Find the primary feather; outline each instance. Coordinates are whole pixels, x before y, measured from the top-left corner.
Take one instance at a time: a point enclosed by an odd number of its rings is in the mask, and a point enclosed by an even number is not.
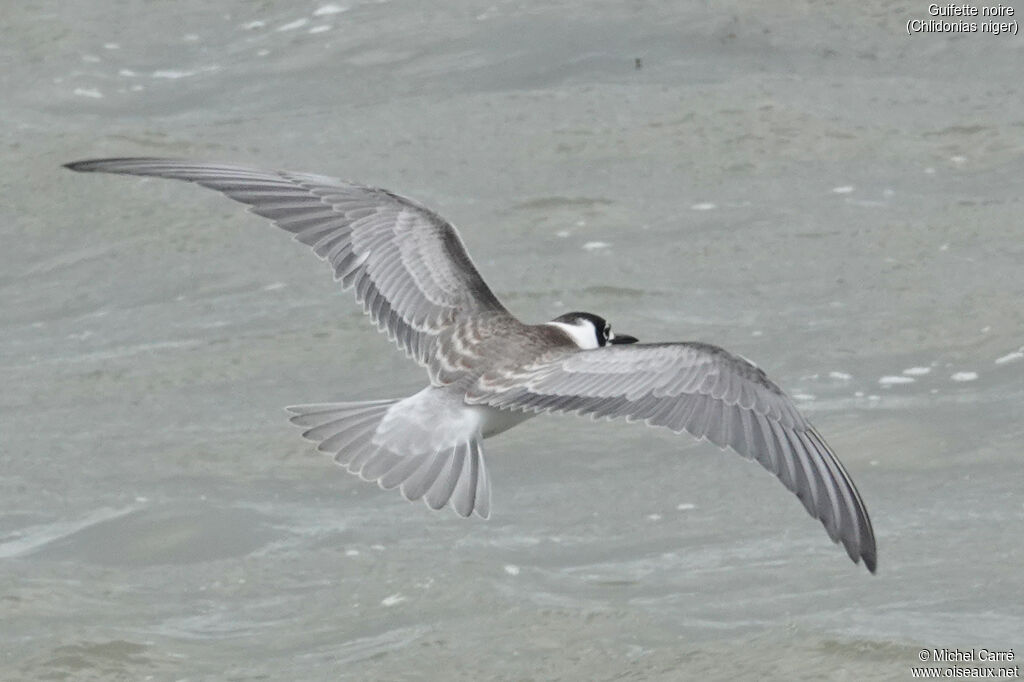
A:
[[[871,523],[858,491],[838,458],[784,392],[756,366],[715,346],[698,343],[603,345],[603,328],[589,327],[595,342],[584,351],[575,337],[586,333],[565,324],[524,325],[504,308],[480,276],[454,227],[431,210],[390,192],[318,175],[157,158],[83,160],[66,166],[72,170],[161,177],[192,182],[224,193],[289,232],[331,266],[336,280],[350,290],[376,325],[427,370],[432,386],[404,400],[312,405],[295,408],[294,422],[309,427],[304,434],[349,470],[436,508],[450,503],[461,515],[489,513],[490,490],[479,442],[539,412],[559,412],[642,421],[706,439],[761,463],[801,500],[809,513],[823,524],[832,540],[842,543],[850,557],[875,572],[877,552]],[[603,322],[603,318],[578,312],[571,318]]]

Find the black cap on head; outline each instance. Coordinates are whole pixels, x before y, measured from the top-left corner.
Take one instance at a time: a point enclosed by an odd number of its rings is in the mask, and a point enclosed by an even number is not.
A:
[[[584,312],[570,312],[557,317],[552,321],[573,325],[579,325],[584,322],[590,323],[595,331],[597,346],[602,347],[609,343],[614,344],[622,344],[637,343],[637,338],[626,335],[616,335],[612,333],[610,324],[603,318],[595,314]]]
[[[608,324],[605,319],[595,314],[584,312],[570,312],[557,317],[552,321],[570,324],[574,324],[581,320],[585,320],[590,322],[594,325],[595,329],[604,330]]]

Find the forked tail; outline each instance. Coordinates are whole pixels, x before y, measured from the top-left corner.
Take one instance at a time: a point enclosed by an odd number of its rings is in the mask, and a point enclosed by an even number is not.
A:
[[[436,510],[449,503],[460,516],[467,517],[474,512],[483,518],[489,517],[490,488],[484,465],[478,430],[455,434],[440,441],[430,432],[431,422],[413,418],[424,401],[416,399],[418,395],[404,400],[388,400],[300,405],[284,408],[292,414],[290,422],[306,429],[301,436],[317,444],[317,450],[332,456],[338,464],[367,481],[376,481],[383,490],[399,487],[403,496],[410,501],[423,498],[428,506]]]

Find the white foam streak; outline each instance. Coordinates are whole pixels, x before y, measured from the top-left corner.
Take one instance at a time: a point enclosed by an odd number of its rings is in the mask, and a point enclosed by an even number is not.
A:
[[[299,28],[307,24],[310,21],[306,18],[302,18],[280,26],[275,30],[280,32],[293,30]]]
[[[313,12],[313,16],[322,16],[338,14],[346,11],[350,8],[335,4],[332,3],[323,5],[318,8]]]
[[[14,531],[0,545],[0,559],[27,555],[40,549],[53,542],[70,536],[91,526],[135,512],[138,507],[133,506],[118,509],[104,508],[94,511],[79,519],[68,521],[61,521],[33,526]]]

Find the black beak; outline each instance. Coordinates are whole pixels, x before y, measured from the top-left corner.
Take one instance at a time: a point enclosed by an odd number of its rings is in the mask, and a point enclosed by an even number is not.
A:
[[[608,342],[614,345],[623,344],[628,344],[637,343],[638,339],[632,336],[628,335],[621,334],[617,334]]]

